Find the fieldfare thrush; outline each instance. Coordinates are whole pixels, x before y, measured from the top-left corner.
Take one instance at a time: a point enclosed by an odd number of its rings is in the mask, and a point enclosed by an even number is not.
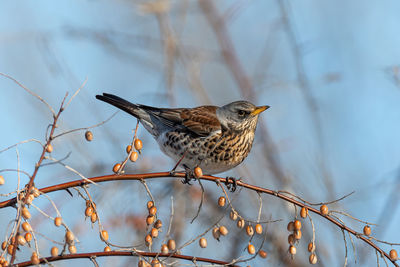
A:
[[[181,165],[187,170],[193,170],[197,165],[201,168],[204,174],[217,174],[232,169],[243,161],[249,155],[253,142],[259,114],[270,107],[268,106],[256,106],[246,101],[236,101],[221,107],[213,106],[201,106],[193,108],[159,108],[138,104],[134,104],[119,97],[111,94],[103,93],[103,95],[96,95],[96,98],[115,106],[139,119],[148,132],[152,134],[163,152]]]

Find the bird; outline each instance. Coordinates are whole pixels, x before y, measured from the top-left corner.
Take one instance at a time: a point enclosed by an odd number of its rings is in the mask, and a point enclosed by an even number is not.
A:
[[[209,105],[200,106],[192,108],[161,108],[138,104],[134,104],[113,94],[104,93],[96,96],[97,99],[110,104],[136,117],[157,142],[162,152],[173,159],[177,164],[173,170],[179,165],[190,171],[199,166],[204,175],[212,175],[227,171],[237,166],[247,157],[252,147],[259,115],[271,106],[256,106],[250,102],[241,100],[230,103],[220,107]]]

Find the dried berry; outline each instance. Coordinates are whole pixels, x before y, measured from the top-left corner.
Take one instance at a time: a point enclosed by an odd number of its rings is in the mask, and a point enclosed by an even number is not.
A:
[[[363,232],[366,236],[370,236],[371,234],[371,227],[367,225],[365,227],[364,225]]]
[[[169,239],[167,243],[168,247],[170,251],[174,251],[176,249],[176,245],[175,240],[171,239]]]
[[[85,133],[85,137],[88,142],[89,140],[89,142],[93,140],[93,133],[90,131],[86,131]]]
[[[202,169],[200,167],[196,167],[194,170],[194,176],[197,178],[201,178],[203,175]]]
[[[207,246],[207,242],[206,238],[200,238],[199,240],[199,244],[201,248],[206,248]]]
[[[254,255],[256,251],[254,245],[250,244],[249,244],[247,248],[249,254],[253,255],[253,253]]]
[[[263,230],[263,228],[261,224],[256,224],[255,227],[255,232],[258,234],[262,234]]]
[[[306,218],[308,215],[308,209],[306,207],[302,207],[300,211],[300,215],[302,218]]]
[[[221,207],[225,206],[226,202],[226,198],[224,196],[220,196],[222,197],[219,197],[218,201],[218,205]]]
[[[54,246],[54,247],[51,248],[51,252],[50,250],[52,256],[55,257],[59,254],[59,252],[58,248]]]
[[[325,205],[321,205],[320,210],[321,214],[324,215],[328,215],[328,210],[329,212],[327,205],[323,204]]]
[[[138,139],[135,139],[134,143],[135,149],[140,151],[142,149],[143,145],[142,141],[141,140],[137,138]]]

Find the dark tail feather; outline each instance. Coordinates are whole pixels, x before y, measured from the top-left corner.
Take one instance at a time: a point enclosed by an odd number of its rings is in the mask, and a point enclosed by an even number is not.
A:
[[[138,111],[139,108],[138,105],[132,103],[117,96],[111,94],[103,93],[103,95],[96,95],[96,98],[100,100],[110,104],[138,118],[139,118]]]

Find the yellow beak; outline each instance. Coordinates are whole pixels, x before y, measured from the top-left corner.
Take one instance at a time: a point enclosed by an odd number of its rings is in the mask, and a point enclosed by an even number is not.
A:
[[[269,106],[258,106],[260,107],[256,107],[256,108],[252,113],[251,111],[251,115],[255,116],[256,115],[257,115],[262,112],[271,107]]]

